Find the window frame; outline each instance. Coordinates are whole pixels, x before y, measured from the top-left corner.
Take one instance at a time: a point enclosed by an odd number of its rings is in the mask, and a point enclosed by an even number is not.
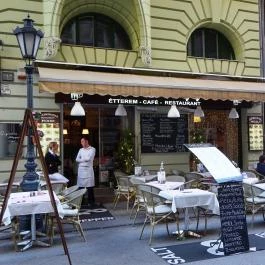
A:
[[[61,32],[61,39],[63,44],[68,44],[85,46],[103,48],[109,48],[125,50],[132,50],[132,45],[129,36],[123,27],[118,22],[107,16],[101,14],[95,13],[86,13],[77,16],[68,21],[63,28]],[[88,22],[90,17],[92,21],[91,27],[92,31],[92,45],[89,43],[81,43],[80,33],[81,29],[80,25],[80,21],[87,19]],[[97,32],[103,32],[99,28],[107,27],[109,35],[112,38],[108,38],[110,45],[104,44],[99,46],[97,42],[98,37],[97,36]],[[71,31],[71,38],[69,38],[65,32],[70,33]],[[117,36],[120,41],[116,41]]]
[[[188,42],[187,47],[187,55],[190,56],[195,57],[199,57],[211,59],[230,60],[235,60],[235,55],[234,50],[231,44],[227,38],[220,32],[214,29],[208,28],[197,28],[191,35]],[[207,32],[210,34],[214,33],[215,35],[215,46],[216,52],[215,56],[207,56],[206,43],[206,36]],[[221,53],[221,47],[226,45],[229,49],[226,55],[221,57],[220,59]],[[201,47],[201,51],[197,51],[192,48],[200,45]],[[195,38],[195,34],[197,34],[197,38],[199,37],[199,39],[194,39]],[[202,56],[198,55],[199,53],[203,55]]]

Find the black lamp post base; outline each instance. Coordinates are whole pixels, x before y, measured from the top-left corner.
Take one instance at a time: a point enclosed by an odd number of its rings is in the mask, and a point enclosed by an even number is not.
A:
[[[26,180],[24,178],[20,185],[22,189],[24,192],[31,191],[37,191],[39,187],[39,181],[38,179],[34,180]]]

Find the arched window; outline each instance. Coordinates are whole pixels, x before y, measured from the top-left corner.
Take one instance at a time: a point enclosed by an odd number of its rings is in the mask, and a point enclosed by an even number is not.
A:
[[[66,24],[62,31],[61,37],[62,43],[89,46],[110,48],[123,49],[131,50],[131,44],[128,36],[124,29],[116,22],[110,18],[99,14],[89,13],[78,16],[74,18]]]
[[[224,35],[217,31],[212,29],[205,28],[201,28],[194,31],[191,36],[188,43],[188,56],[200,57],[220,59],[234,60],[235,58],[233,49],[231,45]]]

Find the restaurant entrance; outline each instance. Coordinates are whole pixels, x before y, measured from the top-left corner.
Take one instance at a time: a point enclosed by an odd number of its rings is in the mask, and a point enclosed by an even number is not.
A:
[[[65,105],[64,108],[64,166],[64,174],[70,181],[69,186],[76,184],[77,170],[77,165],[75,161],[76,156],[80,147],[80,139],[84,136],[88,137],[92,146],[96,148],[96,155],[94,161],[95,183],[97,188],[108,187],[112,186],[113,178],[113,173],[115,161],[115,154],[117,151],[120,135],[128,122],[129,114],[126,118],[115,116],[115,107],[100,105],[87,105],[83,104],[86,116],[70,116],[70,113],[72,106]]]

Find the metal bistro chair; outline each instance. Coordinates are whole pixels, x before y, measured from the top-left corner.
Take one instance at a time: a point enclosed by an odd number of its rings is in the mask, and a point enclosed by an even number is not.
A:
[[[113,209],[115,209],[120,198],[123,197],[126,199],[127,203],[127,210],[128,212],[130,200],[135,196],[135,192],[133,187],[130,184],[129,177],[127,176],[116,177],[116,175],[115,174],[117,184],[117,188],[114,190],[115,194],[114,203]]]
[[[259,195],[264,192],[264,190],[251,184],[243,183],[244,195],[245,203],[247,212],[251,212],[252,216],[252,228],[254,224],[254,216],[257,212],[261,210],[263,215],[263,220],[265,221],[264,211],[265,205],[265,197],[260,197]]]
[[[165,203],[166,199],[162,197],[157,194],[150,191],[151,186],[139,184],[138,186],[143,196],[146,212],[146,216],[144,222],[139,239],[141,239],[147,222],[149,219],[151,227],[151,231],[149,241],[149,245],[151,245],[155,225],[163,221],[165,221],[168,235],[169,235],[168,222],[169,218],[171,220],[176,220],[176,216],[173,212],[171,208],[171,205],[169,205]]]
[[[135,221],[140,210],[145,210],[144,200],[141,191],[140,191],[138,186],[139,184],[143,184],[145,183],[141,180],[131,177],[130,180],[130,182],[132,186],[134,189],[135,193],[135,197],[133,205],[131,212],[130,217],[131,218],[134,211],[134,210],[136,211],[134,217],[133,224],[135,224]]]
[[[67,201],[68,202],[62,203],[64,216],[62,220],[61,219],[62,224],[72,224],[80,234],[83,238],[85,242],[86,240],[81,224],[79,216],[80,216],[80,210],[82,199],[87,189],[83,188],[70,193]],[[52,244],[54,235],[54,222],[55,218],[54,214],[51,214],[49,220],[49,230],[48,232],[50,240],[50,244]]]

